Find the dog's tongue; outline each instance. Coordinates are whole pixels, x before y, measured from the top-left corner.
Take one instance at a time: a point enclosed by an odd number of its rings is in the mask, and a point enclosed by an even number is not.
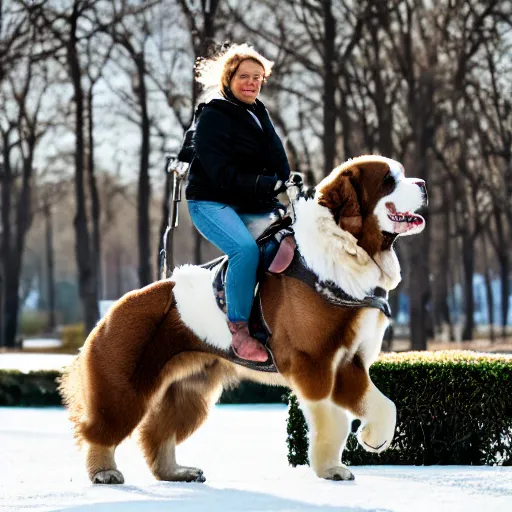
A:
[[[393,222],[393,229],[396,234],[402,234],[420,226],[424,223],[424,219],[419,215],[407,213],[407,217],[412,221],[405,221],[403,220],[399,222]]]

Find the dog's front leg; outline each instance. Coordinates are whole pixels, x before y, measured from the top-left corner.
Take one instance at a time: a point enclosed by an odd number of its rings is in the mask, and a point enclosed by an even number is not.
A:
[[[301,405],[308,423],[310,439],[309,459],[311,467],[319,477],[332,480],[353,480],[354,476],[346,466],[341,463],[341,457],[350,429],[350,421],[346,411],[327,398],[319,401],[312,401],[302,400]]]
[[[362,362],[361,357],[357,357],[351,362],[338,367],[335,386],[332,395],[335,403],[362,421],[362,425],[358,432],[358,440],[362,447],[368,451],[378,453],[388,448],[392,441],[395,429],[396,419],[396,405],[378,389],[371,380],[367,368]]]
[[[368,390],[361,401],[359,408],[362,412],[358,414],[363,423],[357,434],[358,441],[363,448],[370,452],[379,453],[388,448],[392,441],[395,430],[397,413],[395,404],[389,399],[371,382]]]

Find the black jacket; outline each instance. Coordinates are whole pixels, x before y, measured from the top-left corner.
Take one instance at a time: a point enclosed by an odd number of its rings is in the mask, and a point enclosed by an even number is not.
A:
[[[247,109],[228,100],[214,99],[204,106],[197,122],[194,138],[195,157],[189,169],[189,181],[186,191],[187,199],[216,201],[243,207],[244,211],[256,211],[267,208],[269,204],[275,201],[274,187],[278,180],[286,181],[291,173],[283,145],[275,130],[265,106],[258,99],[251,109],[260,121],[262,129]]]

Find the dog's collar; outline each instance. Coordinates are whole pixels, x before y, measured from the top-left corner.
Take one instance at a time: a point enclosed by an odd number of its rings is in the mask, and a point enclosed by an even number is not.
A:
[[[295,278],[305,283],[318,293],[331,304],[337,306],[355,308],[377,308],[389,318],[391,317],[391,309],[388,300],[388,292],[380,287],[376,287],[371,294],[362,299],[355,298],[348,294],[332,281],[321,281],[316,274],[306,266],[305,260],[296,249],[291,265],[282,273],[287,276]]]

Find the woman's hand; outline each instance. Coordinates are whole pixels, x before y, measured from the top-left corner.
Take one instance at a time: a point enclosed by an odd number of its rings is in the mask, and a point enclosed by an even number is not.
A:
[[[256,182],[255,190],[258,197],[263,199],[267,199],[276,195],[275,189],[278,183],[277,175],[271,176],[262,175],[258,175]]]
[[[287,189],[286,183],[283,181],[278,179],[277,174],[273,174],[275,176],[259,175],[256,182],[256,195],[260,198],[265,199],[272,198],[283,192]]]
[[[283,192],[287,190],[287,186],[285,182],[281,180],[278,180],[274,188],[274,193],[276,196]]]

